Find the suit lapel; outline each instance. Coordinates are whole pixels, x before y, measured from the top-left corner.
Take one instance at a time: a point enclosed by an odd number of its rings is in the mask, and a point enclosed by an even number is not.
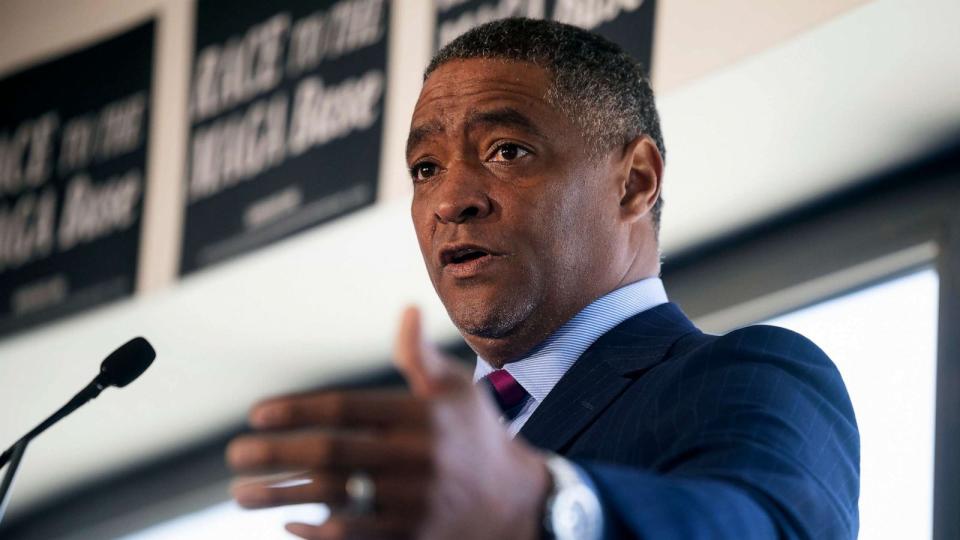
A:
[[[584,352],[537,408],[519,434],[537,447],[558,452],[583,430],[624,391],[638,375],[664,359],[671,346],[685,334],[698,331],[675,304],[668,303],[643,312],[625,321],[602,336]]]

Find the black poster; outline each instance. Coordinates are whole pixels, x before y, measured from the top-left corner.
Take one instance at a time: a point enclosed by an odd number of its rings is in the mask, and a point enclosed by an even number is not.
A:
[[[269,243],[374,202],[380,154],[386,67],[389,2],[385,0],[289,0],[266,2],[259,0],[199,0],[197,6],[196,54],[194,59],[190,101],[191,128],[181,271],[187,273]]]
[[[138,258],[154,46],[154,25],[153,21],[109,40],[9,76],[0,81],[0,333],[6,333],[133,293]]]
[[[510,17],[547,18],[593,31],[620,45],[645,67],[649,75],[653,40],[655,0],[434,0],[437,12],[436,48],[438,49],[461,34],[478,25],[495,20]]]

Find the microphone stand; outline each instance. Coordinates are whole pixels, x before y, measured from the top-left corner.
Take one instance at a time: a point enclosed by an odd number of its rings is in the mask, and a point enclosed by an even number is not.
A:
[[[13,445],[10,450],[10,460],[6,472],[0,485],[0,521],[2,521],[10,499],[11,487],[29,440],[24,438]]]
[[[141,336],[129,341],[109,355],[101,364],[100,373],[82,390],[67,403],[20,439],[0,455],[0,468],[9,462],[9,466],[0,485],[0,522],[2,520],[8,504],[11,486],[25,450],[31,440],[87,402],[95,398],[108,386],[124,387],[137,378],[151,365],[156,355],[155,349]]]
[[[13,481],[23,455],[28,444],[32,439],[63,418],[90,400],[98,396],[105,387],[104,383],[97,377],[65,405],[20,439],[0,455],[0,468],[9,461],[9,466],[0,485],[0,522],[2,522],[9,500]]]

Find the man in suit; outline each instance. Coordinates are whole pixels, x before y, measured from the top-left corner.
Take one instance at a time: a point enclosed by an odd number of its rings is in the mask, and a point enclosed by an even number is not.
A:
[[[325,392],[272,399],[255,406],[249,416],[256,433],[236,439],[228,449],[228,461],[241,474],[276,469],[296,470],[299,482],[279,484],[261,478],[236,483],[233,495],[246,507],[260,507],[312,501],[329,503],[333,514],[325,524],[288,524],[288,531],[305,538],[656,538],[855,538],[858,526],[859,442],[853,411],[839,373],[820,349],[799,335],[772,327],[749,327],[721,337],[703,335],[667,297],[659,278],[658,233],[664,152],[653,95],[640,67],[616,46],[584,30],[549,22],[515,19],[486,24],[451,42],[432,60],[412,119],[407,152],[414,192],[411,214],[429,275],[451,318],[479,358],[472,379],[422,338],[417,310],[404,312],[394,354],[412,392]]]

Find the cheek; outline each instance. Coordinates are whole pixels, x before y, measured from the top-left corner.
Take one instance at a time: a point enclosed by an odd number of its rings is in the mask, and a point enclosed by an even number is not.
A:
[[[521,244],[517,248],[524,254],[524,270],[520,273],[533,282],[540,282],[547,291],[560,292],[570,272],[574,270],[580,258],[580,246],[574,242],[580,242],[577,228],[581,225],[577,219],[579,210],[574,202],[564,195],[553,191],[542,191],[532,196],[527,194],[514,200],[513,211],[521,218],[517,224],[520,234],[514,236],[513,242]],[[503,215],[507,216],[510,209],[506,208]]]
[[[604,265],[604,260],[610,249],[615,222],[609,208],[616,207],[615,202],[597,192],[583,189],[570,189],[557,200],[553,209],[556,217],[553,225],[557,235],[556,242],[558,259],[568,275],[588,273],[592,274]],[[583,182],[588,182],[594,179],[588,179]]]
[[[425,261],[428,261],[431,253],[432,239],[436,226],[431,213],[426,212],[426,206],[415,200],[411,206],[411,218],[421,253]],[[431,265],[427,265],[429,271]]]

